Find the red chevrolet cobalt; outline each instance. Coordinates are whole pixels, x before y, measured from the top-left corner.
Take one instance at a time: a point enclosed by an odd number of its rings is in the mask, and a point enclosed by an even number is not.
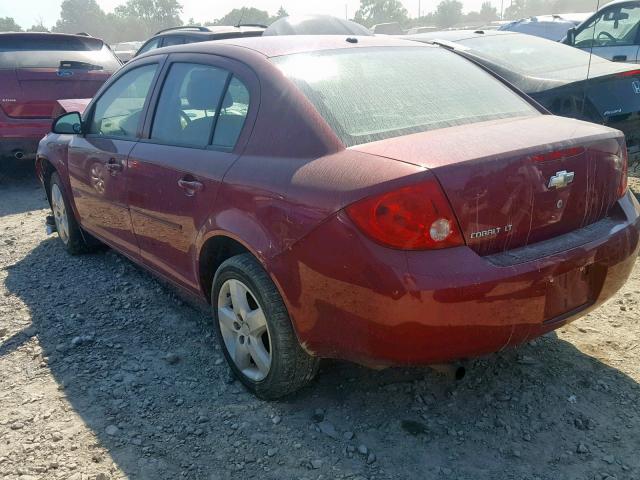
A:
[[[640,206],[627,190],[625,141],[620,131],[551,115],[485,70],[443,48],[377,37],[312,36],[259,38],[200,43],[156,50],[131,61],[102,88],[83,113],[60,116],[39,148],[37,167],[53,210],[57,232],[69,253],[82,252],[99,240],[182,289],[210,302],[221,344],[232,370],[258,397],[275,398],[299,389],[314,377],[320,357],[340,358],[372,366],[434,364],[481,355],[519,344],[574,320],[611,297],[626,281],[638,253]]]

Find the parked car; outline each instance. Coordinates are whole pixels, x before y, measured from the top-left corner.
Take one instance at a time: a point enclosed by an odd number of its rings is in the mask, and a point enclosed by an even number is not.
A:
[[[371,27],[371,33],[378,35],[402,35],[404,32],[401,26],[398,22],[388,22],[386,23],[376,24]]]
[[[284,17],[273,22],[264,32],[263,36],[282,35],[372,35],[372,33],[365,27],[355,22],[327,15],[298,15]]]
[[[630,162],[637,165],[640,160],[640,71],[636,65],[612,62],[565,45],[540,38],[511,32],[457,31],[445,31],[409,37],[414,40],[442,44],[490,69],[529,95],[554,114],[606,125],[622,130],[625,134]]]
[[[577,13],[573,14],[559,14],[535,16],[521,19],[499,26],[496,30],[505,31],[512,31],[536,36],[555,41],[560,41],[565,38],[568,30],[575,27],[590,16],[592,13]]]
[[[121,62],[124,63],[128,62],[133,57],[143,44],[145,42],[139,41],[131,41],[129,42],[122,42],[112,45],[112,49]]]
[[[28,158],[33,160],[40,139],[50,131],[53,113],[58,99],[91,97],[121,64],[107,45],[97,38],[74,35],[43,33],[0,33],[0,157],[12,156],[18,159]]]
[[[158,48],[176,45],[223,39],[261,36],[267,27],[264,25],[252,25],[228,26],[182,26],[165,29],[158,32],[150,39],[146,41],[138,51],[135,56],[137,56]]]
[[[339,358],[374,366],[442,363],[489,353],[533,339],[585,314],[612,296],[629,277],[639,250],[640,206],[626,188],[626,151],[621,131],[552,115],[499,78],[447,49],[384,37],[329,36],[226,40],[173,47],[140,56],[123,67],[93,99],[82,114],[71,112],[55,120],[52,133],[41,141],[36,167],[53,209],[55,227],[68,253],[82,253],[96,238],[194,296],[211,303],[214,325],[230,368],[248,388],[263,398],[279,397],[306,385],[317,372],[319,357]]]
[[[640,61],[638,54],[640,46],[640,0],[630,1],[625,0],[611,2],[604,6],[574,29],[570,29],[562,42],[584,50],[612,61],[629,62],[636,63]]]

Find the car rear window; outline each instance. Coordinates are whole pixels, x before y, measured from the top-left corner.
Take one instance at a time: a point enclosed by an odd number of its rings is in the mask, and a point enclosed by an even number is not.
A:
[[[510,34],[471,38],[457,41],[462,45],[471,49],[471,53],[476,52],[479,56],[499,65],[504,65],[507,69],[531,76],[544,74],[546,78],[564,80],[574,78],[580,80],[585,78],[590,61],[590,54],[579,49],[531,35]],[[591,65],[608,61],[594,55],[591,59]]]
[[[33,68],[55,68],[114,71],[120,67],[120,63],[113,53],[101,40],[93,38],[47,36],[46,34],[40,36],[18,35],[0,35],[0,69]]]
[[[283,56],[272,59],[282,72],[300,88],[334,130],[346,146],[350,146],[423,131],[496,119],[537,114],[537,110],[526,101],[492,76],[469,61],[443,49],[422,46],[418,47],[385,47],[332,50]]]

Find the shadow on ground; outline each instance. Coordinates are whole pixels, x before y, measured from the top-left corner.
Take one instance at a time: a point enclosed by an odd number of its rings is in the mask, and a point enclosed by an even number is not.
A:
[[[229,375],[212,335],[208,316],[186,304],[144,272],[113,252],[70,258],[53,237],[41,243],[23,259],[8,269],[7,290],[21,299],[31,311],[33,326],[1,344],[0,355],[6,355],[32,335],[37,335],[50,369],[69,401],[107,449],[118,466],[132,479],[320,478],[467,479],[601,479],[608,475],[619,479],[640,477],[638,400],[640,388],[635,381],[551,335],[520,349],[471,363],[466,379],[457,383],[426,369],[394,369],[378,372],[339,362],[327,362],[313,386],[282,402],[262,402],[247,394]],[[362,444],[376,457],[352,451]],[[177,363],[166,361],[167,353],[177,354]]]

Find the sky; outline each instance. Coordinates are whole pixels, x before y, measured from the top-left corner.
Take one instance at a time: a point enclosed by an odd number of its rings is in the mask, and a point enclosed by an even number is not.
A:
[[[199,22],[220,18],[234,8],[246,7],[255,7],[267,11],[273,15],[281,5],[291,14],[327,14],[344,17],[346,5],[348,17],[352,18],[359,5],[359,0],[254,0],[250,1],[234,0],[179,0],[183,7],[182,19],[186,22],[190,17]],[[47,27],[52,27],[55,23],[59,16],[61,0],[0,0],[0,17],[13,17],[17,23],[26,28],[41,21]],[[435,9],[439,0],[401,0],[411,17],[417,17],[419,4],[423,15]],[[125,0],[97,0],[103,10],[110,12],[118,5],[125,3]],[[479,10],[483,0],[462,0],[465,12],[473,10]],[[493,4],[500,10],[500,0],[492,0]],[[505,0],[505,9],[508,4],[509,0]]]

